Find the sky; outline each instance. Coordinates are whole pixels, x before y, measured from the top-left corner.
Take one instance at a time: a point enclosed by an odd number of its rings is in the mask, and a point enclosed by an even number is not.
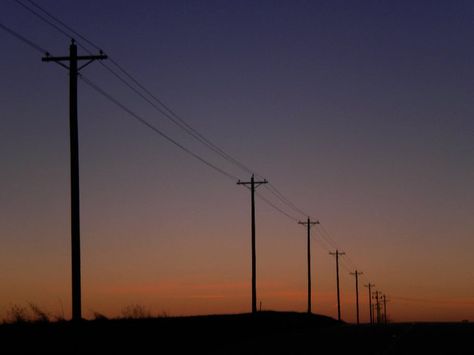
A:
[[[387,295],[389,318],[395,321],[447,321],[474,320],[474,118],[474,3],[470,1],[143,1],[34,1],[92,42],[210,141],[276,187],[288,199],[305,213],[300,213],[280,202],[265,185],[257,192],[292,217],[288,217],[257,197],[257,298],[263,309],[306,311],[306,230],[295,222],[309,215],[322,223],[313,229],[312,258],[313,312],[337,317],[335,259],[327,252],[336,248],[347,253],[341,259],[342,319],[355,322],[355,281],[348,271],[363,271],[360,281],[361,321],[368,321],[367,281]],[[236,179],[249,180],[250,174],[216,155],[167,120],[148,103],[128,89],[100,63],[95,62],[80,71],[84,80],[79,80],[79,122],[83,315],[89,319],[96,312],[117,317],[128,304],[141,304],[155,314],[180,315],[249,312],[251,307],[250,194]],[[34,303],[53,315],[71,316],[68,73],[64,67],[41,61],[43,54],[2,30],[0,133],[0,318],[5,317],[12,305]],[[0,22],[54,55],[67,55],[70,39],[38,18],[14,0],[1,0]],[[229,178],[202,163],[145,126],[88,85],[86,80],[92,81],[126,107],[199,156],[238,179]],[[79,43],[95,54],[98,50],[76,36]],[[116,70],[112,60],[103,63]]]

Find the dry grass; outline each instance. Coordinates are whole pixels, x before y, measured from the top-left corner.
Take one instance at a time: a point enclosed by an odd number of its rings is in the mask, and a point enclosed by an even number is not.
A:
[[[151,311],[146,307],[142,305],[138,304],[133,304],[127,306],[123,308],[121,312],[122,318],[127,319],[138,319],[151,318],[152,316]]]

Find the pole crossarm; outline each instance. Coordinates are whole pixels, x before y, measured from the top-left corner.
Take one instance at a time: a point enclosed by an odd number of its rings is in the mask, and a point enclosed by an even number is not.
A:
[[[109,58],[107,57],[109,56],[105,55],[101,50],[99,55],[75,56],[78,61],[88,60],[87,61],[91,62],[95,60],[104,60]],[[42,58],[43,63],[44,62],[55,62],[68,61],[72,60],[70,56],[61,56],[55,57],[48,54],[46,56]],[[72,41],[72,45],[76,42]],[[85,63],[88,64],[90,63]]]
[[[251,182],[253,181],[246,181],[248,182],[238,180],[237,184],[239,185],[243,185],[247,186],[248,185],[252,185],[253,183],[255,189],[259,187],[259,186],[263,184],[267,184],[269,182],[265,179],[262,181],[257,181]]]
[[[341,256],[345,255],[345,252],[340,252],[336,250],[336,252],[329,252],[330,255],[337,256]]]
[[[76,57],[78,61],[83,60],[93,61],[96,60],[101,60],[108,59],[107,55],[103,54],[99,54],[101,55],[78,56]],[[48,62],[69,61],[71,59],[70,56],[63,56],[55,57],[48,55],[47,55],[41,59],[43,60],[41,61]]]
[[[308,217],[308,221],[298,221],[298,224],[312,227],[313,225],[320,224],[320,222],[318,221],[310,221]]]

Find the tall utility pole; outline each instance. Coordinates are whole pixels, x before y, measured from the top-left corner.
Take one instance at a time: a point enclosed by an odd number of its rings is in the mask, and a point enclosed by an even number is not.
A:
[[[387,310],[386,305],[388,301],[386,298],[386,297],[385,293],[382,297],[384,310],[384,323],[386,326],[387,322]]]
[[[256,281],[256,257],[255,236],[256,232],[255,211],[255,192],[256,188],[263,184],[269,183],[265,178],[263,181],[255,181],[253,173],[249,182],[241,182],[240,180],[236,183],[239,185],[250,185],[251,197],[251,238],[252,260],[252,312],[254,315],[257,311]]]
[[[350,274],[355,276],[356,286],[356,307],[357,323],[359,326],[359,308],[358,283],[358,279],[359,275],[362,275],[363,273],[356,270],[354,271],[356,272]]]
[[[340,301],[340,295],[339,276],[339,256],[345,255],[345,253],[343,252],[339,252],[337,249],[336,252],[329,252],[330,255],[335,255],[336,257],[336,272],[337,290],[337,294],[338,314],[338,319],[340,322],[341,318]]]
[[[373,297],[376,301],[376,310],[377,320],[377,324],[379,324],[381,323],[380,306],[380,300],[381,292],[377,291],[374,292],[375,296]]]
[[[95,56],[77,56],[77,48],[74,39],[72,39],[69,50],[69,56],[57,57],[46,56],[41,59],[45,62],[55,62],[69,70],[69,106],[70,146],[71,194],[71,254],[72,276],[72,320],[77,321],[82,319],[81,302],[81,271],[80,248],[80,226],[79,183],[79,151],[78,142],[77,77],[80,70],[94,61],[99,60],[108,59],[101,51],[100,54]],[[82,66],[78,66],[78,61],[87,61]],[[62,63],[69,62],[69,66]]]
[[[376,285],[375,284],[371,284],[370,282],[366,285],[363,286],[368,288],[369,296],[369,308],[370,324],[373,324],[373,320],[372,303],[372,299],[371,288]]]
[[[319,221],[311,221],[309,217],[308,217],[306,222],[300,221],[299,220],[298,224],[305,225],[307,226],[307,272],[308,282],[307,286],[308,296],[308,301],[307,299],[308,307],[307,312],[311,314],[311,253],[310,255],[311,245],[310,241],[311,233],[311,226],[318,224],[319,224]]]

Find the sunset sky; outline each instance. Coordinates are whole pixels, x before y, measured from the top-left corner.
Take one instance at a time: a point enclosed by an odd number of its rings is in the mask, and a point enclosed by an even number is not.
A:
[[[367,289],[361,286],[370,281],[389,297],[388,314],[393,321],[474,319],[474,1],[365,0],[359,1],[200,1],[34,0],[98,46],[210,141],[269,181],[305,215],[282,203],[263,185],[258,193],[297,220],[309,216],[322,222],[313,231],[313,312],[337,318],[335,260],[328,252],[336,246],[348,254],[341,261],[342,319],[355,322],[355,280],[349,273],[356,267],[365,274],[360,279],[361,321],[368,321]],[[251,310],[250,191],[177,148],[79,80],[79,108],[83,314],[87,319],[97,312],[116,317],[129,304],[142,304],[156,314],[180,315],[247,312]],[[0,320],[12,305],[33,302],[52,314],[71,316],[68,72],[57,64],[41,62],[42,54],[0,29],[2,48],[0,94]],[[257,247],[258,299],[264,309],[306,311],[306,230],[291,219],[257,198]],[[114,77],[104,66],[95,62],[80,72],[131,110],[198,155],[237,178],[248,181],[250,174],[216,155],[182,131]],[[67,55],[70,40],[13,0],[1,0],[0,22],[55,55]],[[110,60],[103,63],[116,69]]]

